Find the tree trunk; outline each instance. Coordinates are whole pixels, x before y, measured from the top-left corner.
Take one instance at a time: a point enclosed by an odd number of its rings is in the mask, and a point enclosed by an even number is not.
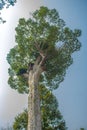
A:
[[[40,66],[38,65],[34,65],[34,69],[32,70],[31,71],[30,69],[28,82],[29,86],[29,90],[28,105],[28,130],[41,130],[41,120],[40,105],[40,97],[38,89],[38,84],[40,76],[40,75],[42,72],[42,70]]]

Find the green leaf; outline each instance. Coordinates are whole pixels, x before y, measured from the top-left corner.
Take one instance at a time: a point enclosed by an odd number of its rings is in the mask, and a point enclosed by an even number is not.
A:
[[[40,82],[38,83],[46,85],[48,88],[52,90],[58,88],[60,83],[63,82],[66,72],[68,68],[73,62],[72,54],[76,51],[79,51],[81,46],[81,44],[78,38],[81,34],[81,31],[78,29],[71,30],[69,27],[65,26],[65,21],[60,18],[59,14],[56,9],[49,9],[46,7],[41,6],[40,9],[39,9],[32,13],[32,17],[28,19],[23,18],[19,19],[19,22],[16,28],[15,27],[16,34],[15,38],[16,44],[17,45],[13,47],[15,48],[12,48],[7,56],[7,60],[10,65],[10,70],[12,70],[9,74],[11,79],[9,83],[10,85],[15,86],[11,88],[17,89],[20,93],[24,91],[25,92],[29,92],[27,91],[28,89],[27,82],[25,79],[21,78],[17,75],[17,72],[22,68],[28,68],[28,63],[31,62],[35,62],[38,56],[40,56],[42,52],[47,55],[47,59],[45,63],[44,64],[46,68],[46,71],[41,76]],[[16,75],[17,81],[14,80],[15,75]],[[24,89],[20,89],[20,87],[22,88],[24,87]],[[26,90],[25,87],[23,86],[26,86]],[[39,46],[39,50],[38,48]]]

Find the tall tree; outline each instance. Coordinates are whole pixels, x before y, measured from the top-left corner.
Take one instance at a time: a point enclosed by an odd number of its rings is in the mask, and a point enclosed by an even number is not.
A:
[[[81,44],[77,38],[81,35],[81,31],[77,29],[73,30],[69,29],[65,24],[65,23],[60,17],[56,9],[49,9],[46,7],[41,6],[40,9],[35,11],[27,21],[23,18],[19,19],[19,23],[17,27],[15,28],[16,32],[15,41],[16,39],[16,46],[10,50],[9,54],[7,56],[7,60],[10,65],[9,72],[9,80],[8,82],[12,88],[18,90],[19,93],[29,92],[28,102],[29,106],[28,115],[28,130],[41,130],[41,125],[40,104],[40,98],[38,90],[38,86],[41,84],[45,84],[44,85],[51,90],[58,88],[59,84],[64,80],[64,77],[66,73],[67,68],[73,63],[73,58],[71,57],[72,53],[79,50],[81,46]]]
[[[42,122],[42,130],[65,130],[67,129],[66,126],[65,122],[59,110],[58,109],[58,101],[57,101],[55,96],[53,95],[51,91],[50,91],[45,87],[41,85],[42,86],[39,86],[40,95],[41,103],[40,105],[41,109],[41,113],[42,117],[41,115],[42,120],[41,118]],[[25,111],[21,113],[16,116],[13,124],[13,129],[15,130],[19,129],[17,130],[22,130],[24,128],[26,130],[27,130],[28,118],[28,114],[27,110],[23,110]]]
[[[1,11],[4,7],[9,8],[9,6],[14,6],[14,5],[16,2],[16,0],[0,0],[0,9]],[[6,22],[5,19],[4,21],[2,17],[0,17],[0,23],[2,23]],[[0,14],[1,16],[1,12]]]

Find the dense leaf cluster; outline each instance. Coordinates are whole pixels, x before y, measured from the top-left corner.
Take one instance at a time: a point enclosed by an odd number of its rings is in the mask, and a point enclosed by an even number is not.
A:
[[[45,62],[46,70],[41,76],[41,78],[40,83],[43,84],[51,89],[56,89],[63,80],[66,73],[67,68],[73,63],[72,54],[74,52],[79,50],[81,46],[81,44],[78,39],[78,38],[81,34],[81,31],[77,29],[73,30],[69,29],[65,24],[65,23],[60,17],[56,9],[49,9],[46,7],[40,7],[40,9],[35,11],[31,16],[31,18],[27,19],[27,20],[23,18],[19,19],[19,22],[17,27],[15,28],[16,32],[15,40],[17,44],[16,45],[14,48],[12,48],[7,56],[7,60],[10,65],[9,72],[9,80],[8,82],[12,88],[17,89],[20,93],[27,92],[28,92],[28,89],[27,80],[22,77],[17,75],[18,72],[20,68],[24,68],[27,69],[29,62],[35,62],[40,53],[41,52],[47,56],[47,60]]]
[[[67,129],[66,126],[65,122],[59,110],[58,109],[58,103],[55,96],[47,89],[45,88],[47,87],[41,86],[39,88],[41,100],[41,107],[42,123],[42,130],[65,130]],[[28,117],[28,113],[26,109],[23,113],[17,114],[19,115],[15,117],[15,122],[14,120],[13,126],[14,130],[23,130],[21,129],[25,128],[25,130],[27,130]]]

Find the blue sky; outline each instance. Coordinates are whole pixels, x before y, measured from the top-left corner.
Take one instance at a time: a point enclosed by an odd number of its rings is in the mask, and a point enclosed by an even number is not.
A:
[[[59,108],[67,124],[68,130],[79,130],[80,127],[83,127],[87,129],[87,121],[86,117],[87,113],[87,100],[86,102],[87,96],[87,62],[86,58],[87,54],[87,26],[87,1],[85,0],[66,0],[66,3],[65,0],[36,0],[36,4],[34,0],[26,0],[21,2],[18,0],[18,1],[15,7],[11,7],[4,12],[3,13],[3,18],[7,20],[7,23],[3,25],[0,25],[0,60],[1,64],[0,69],[0,116],[0,126],[1,128],[1,124],[5,124],[9,122],[19,113],[27,106],[27,96],[18,94],[18,93],[11,89],[7,83],[8,75],[8,65],[6,60],[6,56],[10,48],[12,48],[15,44],[15,37],[14,39],[15,32],[14,30],[18,20],[21,17],[28,17],[31,10],[33,10],[41,5],[44,5],[50,8],[55,8],[57,9],[59,13],[61,18],[65,21],[67,26],[68,26],[72,29],[78,28],[82,30],[82,35],[80,38],[80,40],[82,44],[81,50],[80,51],[73,54],[74,62],[69,68],[66,75],[64,82],[60,84],[60,86],[56,91],[55,89],[54,93],[57,97],[59,104]]]
[[[87,113],[87,100],[86,102],[87,96],[87,58],[86,60],[87,52],[87,30],[87,1],[85,0],[53,0],[47,0],[49,1],[44,0],[45,5],[49,7],[50,8],[55,8],[57,9],[59,13],[61,18],[66,22],[66,25],[73,29],[77,28],[82,30],[82,36],[79,38],[82,44],[81,50],[80,51],[73,54],[74,63],[71,65],[67,71],[67,73],[64,82],[60,84],[60,87],[54,92],[58,99],[59,103],[59,107],[63,115],[69,129],[70,130],[74,130],[78,129],[79,130],[80,127],[83,127],[87,129],[87,121],[86,117]]]

